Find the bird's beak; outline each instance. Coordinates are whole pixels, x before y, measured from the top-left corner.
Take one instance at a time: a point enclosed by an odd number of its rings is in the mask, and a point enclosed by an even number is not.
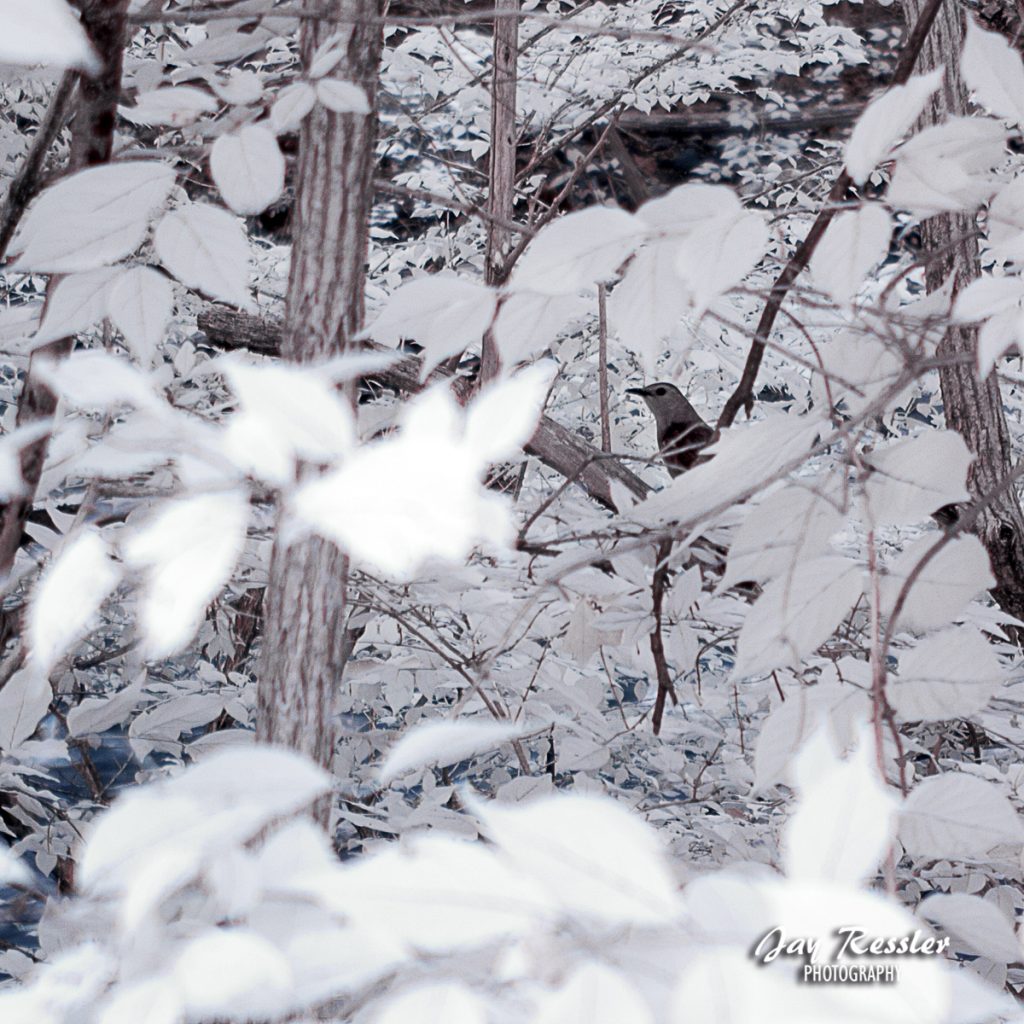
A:
[[[643,397],[646,397],[647,393],[647,389],[643,388],[627,388],[625,391],[626,394],[635,395]]]

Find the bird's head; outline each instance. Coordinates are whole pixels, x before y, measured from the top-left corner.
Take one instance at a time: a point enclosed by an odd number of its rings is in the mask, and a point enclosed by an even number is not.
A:
[[[699,415],[676,385],[665,382],[656,382],[646,387],[626,389],[626,394],[640,396],[649,407],[655,418],[659,431],[666,426],[673,424],[686,424],[702,421]]]

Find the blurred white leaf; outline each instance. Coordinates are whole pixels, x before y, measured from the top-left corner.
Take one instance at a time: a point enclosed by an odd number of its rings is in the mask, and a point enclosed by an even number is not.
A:
[[[117,276],[114,269],[106,267],[60,277],[50,289],[45,303],[43,319],[38,332],[32,340],[33,347],[37,347],[54,340],[86,331],[100,323],[107,316],[106,301],[108,284]]]
[[[73,9],[63,0],[5,0],[3,10],[5,29],[0,35],[0,63],[24,66],[44,65],[52,67],[77,68],[91,74],[96,72],[100,65],[94,50]]]
[[[646,372],[653,375],[657,361],[665,347],[667,339],[674,339],[684,315],[689,309],[685,290],[681,288],[675,265],[676,244],[661,242],[647,245],[635,255],[623,277],[610,294],[607,307],[610,326],[629,350],[640,355]],[[680,357],[686,354],[687,348],[673,347]]]
[[[468,407],[466,419],[466,439],[484,463],[491,463],[517,455],[534,434],[542,412],[542,408],[557,367],[548,361],[522,370],[511,378],[505,378],[484,387]]]
[[[927,102],[942,82],[944,67],[939,67],[924,75],[914,76],[904,85],[894,86],[870,103],[858,120],[847,143],[845,151],[845,165],[855,184],[861,184],[888,153],[891,148],[914,124]]]
[[[377,318],[366,330],[367,335],[384,344],[397,345],[404,340],[413,340],[424,349],[420,380],[425,380],[430,371],[446,359],[481,341],[483,334],[493,321],[498,296],[493,289],[481,283],[452,275],[439,274],[423,276],[403,284],[391,294]]]
[[[215,112],[219,108],[216,98],[204,90],[193,86],[172,86],[141,93],[134,107],[119,107],[117,112],[128,121],[138,125],[184,127],[193,124],[201,115]]]
[[[148,367],[155,361],[159,345],[163,342],[173,307],[173,287],[166,277],[149,266],[137,266],[128,269],[118,276],[106,293],[106,312],[114,326],[121,332],[130,350],[142,366]]]
[[[736,583],[749,580],[761,583],[782,574],[799,561],[812,558],[829,550],[829,539],[842,528],[845,519],[831,502],[807,486],[787,486],[772,493],[752,509],[736,532],[729,549],[728,564],[718,589],[724,590]]]
[[[31,879],[31,875],[29,871],[19,858],[14,855],[6,844],[0,841],[0,886],[6,886],[12,884],[27,885]]]
[[[87,529],[70,541],[44,573],[34,591],[28,613],[27,634],[30,662],[44,676],[54,663],[87,628],[104,600],[120,580],[120,570],[111,558],[108,546],[96,532]]]
[[[152,217],[165,203],[175,181],[174,170],[157,160],[106,164],[84,170],[63,179],[42,193],[28,211],[11,245],[11,251],[21,253],[11,269],[50,273],[70,273],[89,270],[115,262],[131,254],[143,241]]]
[[[979,379],[985,379],[1001,356],[1008,354],[1011,347],[1021,351],[1021,344],[1024,339],[1024,312],[1018,307],[995,315],[986,321],[978,330],[976,371]]]
[[[32,665],[16,671],[0,690],[0,750],[10,753],[32,735],[49,709],[53,694],[47,677]]]
[[[636,815],[614,801],[596,797],[559,795],[516,805],[477,803],[473,805],[486,831],[508,861],[545,891],[552,907],[561,909],[564,913],[620,925],[664,924],[674,919],[681,905],[660,836]]]
[[[967,718],[982,710],[1007,679],[1007,675],[991,646],[980,631],[972,627],[952,627],[924,638],[908,651],[901,653],[899,677],[889,677],[887,688],[888,700],[901,721],[927,721]]]
[[[1010,275],[1003,277],[985,275],[969,283],[957,296],[953,310],[953,317],[957,322],[966,323],[978,321],[1009,310],[1018,310],[1024,298],[1024,282],[1018,275]]]
[[[264,126],[251,124],[243,127],[236,133],[221,135],[215,142],[210,153],[210,166],[212,177],[227,205],[236,213],[242,215],[254,215],[262,212],[282,194],[285,180],[285,161],[274,134]]]
[[[636,216],[646,227],[650,238],[669,241],[677,241],[713,223],[729,223],[743,213],[743,206],[734,189],[727,186],[701,183],[688,183],[674,188],[665,194],[645,202],[637,211]]]
[[[5,502],[25,491],[21,462],[23,449],[41,439],[49,436],[52,426],[52,420],[43,420],[20,427],[0,437],[0,502]]]
[[[977,536],[960,536],[947,544],[930,559],[910,587],[898,621],[901,628],[920,631],[945,626],[958,616],[970,600],[995,584],[986,550]],[[881,581],[881,596],[884,614],[891,615],[900,594],[919,562],[941,537],[936,533],[931,533],[910,545],[900,554]]]
[[[270,112],[270,123],[276,134],[280,135],[297,130],[305,118],[312,110],[316,103],[317,97],[315,89],[308,83],[300,81],[291,83],[279,91]]]
[[[60,362],[41,361],[37,364],[40,377],[71,406],[83,409],[103,409],[114,408],[127,404],[156,412],[164,408],[154,389],[151,379],[134,367],[122,356],[115,355],[102,349],[74,351]]]
[[[512,292],[527,291],[545,295],[567,295],[610,279],[633,251],[643,235],[643,225],[631,215],[622,210],[595,206],[560,217],[541,229],[527,247],[514,269],[509,287]]]
[[[986,218],[988,245],[992,253],[999,258],[1019,264],[1024,260],[1024,175],[1018,175],[1002,187],[992,200],[989,206]]]
[[[330,78],[323,78],[316,82],[316,98],[325,107],[337,113],[352,113],[366,115],[370,114],[370,106],[365,90],[353,82]]]
[[[916,785],[904,803],[898,835],[908,855],[924,857],[930,860],[982,858],[995,846],[1002,844],[1024,844],[1024,828],[1014,807],[996,785],[970,775],[954,772],[946,772],[923,780]]]
[[[879,203],[867,203],[858,210],[840,213],[831,223],[810,261],[810,270],[816,282],[840,306],[848,306],[856,295],[867,274],[887,256],[893,227],[890,215]]]
[[[506,503],[483,490],[481,482],[486,463],[463,435],[462,415],[445,387],[435,387],[406,405],[400,433],[358,448],[340,468],[300,486],[292,501],[293,512],[311,528],[339,544],[356,558],[371,563],[389,575],[406,579],[431,557],[460,560],[480,541],[502,546],[511,538],[511,526]]]
[[[266,364],[250,365],[228,356],[221,363],[230,386],[238,397],[241,408],[229,421],[224,440],[225,451],[242,470],[274,484],[285,485],[295,479],[296,459],[322,463],[332,462],[352,448],[355,432],[351,408],[334,387],[324,368]]]
[[[968,501],[967,476],[969,467],[974,458],[960,434],[951,430],[926,430],[910,438],[873,451],[865,460],[871,469],[864,486],[868,520],[876,526],[908,524],[924,520],[944,505]]]
[[[1022,958],[1022,947],[1011,923],[995,904],[978,896],[961,893],[933,893],[920,903],[919,915],[938,924],[946,931],[965,942],[970,951],[1001,963],[1016,963]]]
[[[190,1019],[216,1019],[243,1022],[257,1018],[272,1019],[286,1013],[293,1001],[293,976],[287,961],[273,944],[252,931],[237,927],[211,929],[188,942],[172,967],[174,980],[180,988],[183,1005]]]
[[[705,223],[686,236],[677,251],[674,267],[681,278],[694,314],[699,317],[720,296],[738,284],[754,268],[764,255],[769,239],[767,223],[761,213],[743,212],[728,220],[718,220]]]
[[[172,979],[165,976],[159,976],[141,981],[123,983],[113,991],[97,1017],[97,1024],[179,1024],[184,1012],[179,988]]]
[[[381,784],[386,785],[410,771],[434,765],[448,766],[481,753],[492,751],[506,742],[521,735],[522,729],[517,723],[493,721],[461,720],[428,722],[417,726],[406,732],[390,750],[380,771]]]
[[[233,105],[244,106],[254,104],[260,101],[263,96],[263,85],[261,77],[257,72],[235,68],[230,68],[225,79],[209,79],[210,84],[220,100]]]
[[[1017,124],[1024,124],[1024,67],[1019,54],[1000,33],[981,30],[973,17],[968,16],[965,42],[961,58],[961,72],[968,88],[972,91],[977,102],[994,114]]]
[[[384,1005],[374,1018],[374,1024],[409,1024],[414,1021],[418,1024],[486,1024],[488,1017],[486,1004],[470,989],[456,982],[440,983],[420,985],[383,1001]]]
[[[655,1019],[651,1007],[631,981],[620,971],[595,963],[588,963],[574,971],[561,987],[552,992],[542,992],[537,1002],[532,1024],[654,1024]]]
[[[920,216],[960,210],[974,210],[994,194],[1001,181],[990,172],[1005,160],[1006,130],[997,122],[988,118],[963,117],[950,119],[941,124],[924,129],[906,143],[896,154],[896,165],[886,196],[892,206],[908,210]]]
[[[188,287],[246,310],[254,308],[249,292],[248,277],[249,247],[246,233],[236,218],[224,210],[204,204],[193,203],[163,216],[155,231],[154,244],[157,256],[172,275]]]
[[[240,490],[194,496],[165,504],[144,528],[127,538],[123,547],[126,560],[133,566],[146,572],[145,592],[141,602],[140,619],[149,654],[154,658],[166,657],[178,651],[192,636],[207,606],[225,583],[244,544],[249,516],[248,495]]]
[[[505,297],[494,321],[494,336],[502,364],[508,368],[544,352],[553,344],[560,333],[570,328],[574,322],[587,314],[592,305],[576,295],[549,295],[525,291],[518,291]]]
[[[802,787],[796,808],[786,824],[783,846],[787,876],[800,881],[834,883],[855,886],[872,877],[895,836],[896,800],[879,774],[873,740],[865,728],[858,749],[844,762],[832,756],[825,765],[818,764],[810,775],[810,784]]]
[[[795,665],[825,642],[862,593],[863,588],[861,568],[857,563],[838,555],[826,555],[802,562],[767,585],[744,621],[737,643],[737,653],[734,677],[741,678],[762,673],[787,665]]]

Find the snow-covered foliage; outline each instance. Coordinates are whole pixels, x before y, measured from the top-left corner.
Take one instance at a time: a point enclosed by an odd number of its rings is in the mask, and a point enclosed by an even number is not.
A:
[[[355,411],[341,387],[386,372],[401,356],[374,350],[311,366],[214,351],[195,325],[210,300],[269,319],[282,312],[289,251],[258,216],[289,199],[289,139],[317,105],[366,117],[367,94],[338,76],[336,39],[299,69],[293,19],[258,1],[185,24],[159,20],[161,3],[136,3],[117,160],[51,183],[24,215],[3,271],[0,492],[22,493],[20,451],[52,433],[36,503],[50,525],[31,522],[4,596],[24,606],[24,633],[0,699],[0,914],[0,1021],[107,1024],[303,1019],[402,1021],[971,1021],[1012,1014],[1024,981],[1017,925],[1024,909],[1019,652],[988,592],[995,582],[984,543],[965,529],[936,529],[931,513],[970,498],[971,452],[941,417],[936,346],[950,322],[978,323],[977,373],[997,369],[1015,444],[1021,432],[1021,377],[1003,355],[1022,352],[1024,176],[1007,139],[1020,135],[1024,66],[1008,42],[971,23],[960,65],[982,113],[914,132],[941,74],[920,74],[867,104],[844,149],[828,141],[762,173],[759,142],[627,211],[603,192],[586,154],[619,109],[669,109],[739,93],[786,108],[775,78],[862,64],[867,44],[818,3],[526,4],[518,108],[527,165],[515,209],[525,225],[515,269],[501,287],[483,283],[484,227],[465,212],[485,198],[481,159],[489,149],[488,34],[470,21],[387,27],[377,152],[392,180],[373,216],[366,336],[387,349],[418,342],[420,378],[491,336],[505,370],[463,405],[443,379],[398,402],[367,386]],[[334,698],[341,731],[330,775],[284,751],[250,747],[256,710],[253,647],[274,535],[327,537],[349,554],[352,657]],[[736,382],[771,285],[827,193],[832,166],[843,165],[862,191],[828,228],[766,349],[755,416],[720,431],[709,461],[668,483],[646,423],[623,389],[643,377],[676,380],[711,423]],[[599,285],[607,297],[612,450],[649,485],[643,498],[615,482],[611,511],[525,449],[542,414],[592,438],[598,428]],[[931,931],[952,939],[940,955],[899,956],[893,985],[798,985],[803,961],[749,956],[773,928],[831,951],[837,927],[889,938]],[[900,235],[924,216],[984,210],[984,275],[956,295],[924,292],[922,268]],[[64,2],[17,6],[0,60],[88,70],[95,59]],[[61,401],[52,424],[17,427],[16,396],[31,352],[73,333],[78,343],[68,358],[32,365]],[[4,81],[0,131],[6,176],[23,156],[8,120],[39,122],[44,104],[37,77]],[[662,667],[675,688],[658,736],[649,727]],[[331,842],[300,814],[317,800],[331,805]],[[652,581],[662,542],[669,542],[667,593],[656,603]]]

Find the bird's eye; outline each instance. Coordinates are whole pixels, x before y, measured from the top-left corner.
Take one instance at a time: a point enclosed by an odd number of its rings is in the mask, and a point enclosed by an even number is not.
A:
[[[666,394],[666,390],[663,386],[656,389],[656,395],[660,396],[664,396]]]

